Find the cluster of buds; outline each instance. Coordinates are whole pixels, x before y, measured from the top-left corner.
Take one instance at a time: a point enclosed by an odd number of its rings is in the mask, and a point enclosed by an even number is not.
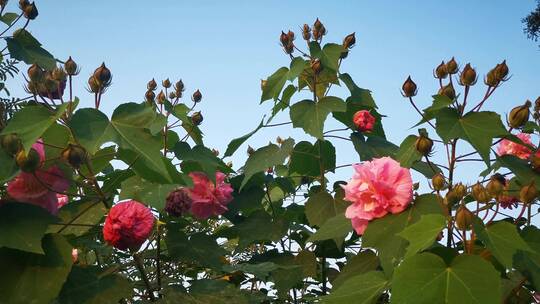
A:
[[[38,11],[36,6],[34,2],[31,3],[27,0],[20,0],[19,3],[19,7],[22,11],[25,18],[29,20],[34,20],[38,15]],[[1,6],[4,7],[7,2],[6,0],[4,4]]]
[[[288,33],[282,32],[280,36],[280,41],[283,48],[286,54],[292,54],[294,51],[294,42],[295,36],[294,32],[293,32],[289,30]]]
[[[418,91],[417,86],[410,76],[408,76],[402,87],[402,95],[405,97],[411,97],[416,96],[417,92]]]
[[[322,40],[323,36],[326,35],[327,31],[325,27],[319,19],[317,18],[313,26],[312,31],[312,35],[314,40],[318,41]]]
[[[156,96],[154,92],[158,86],[154,78],[147,83],[147,91],[145,94],[145,98],[146,102],[152,105],[154,104],[155,98]]]
[[[66,86],[67,74],[63,67],[59,66],[55,67],[52,71],[46,71],[36,64],[32,64],[27,71],[28,79],[25,89],[28,93],[51,99],[61,99],[63,95]]]
[[[92,93],[101,94],[111,85],[112,81],[112,76],[111,72],[105,65],[105,63],[101,63],[103,64],[95,70],[93,74],[89,77],[88,84],[88,90]]]
[[[515,129],[523,127],[528,121],[530,116],[530,108],[532,104],[528,99],[523,105],[515,107],[512,109],[507,119],[507,122],[509,126]]]
[[[509,69],[507,65],[506,64],[506,60],[505,60],[499,64],[497,64],[494,68],[489,71],[484,80],[485,84],[489,86],[490,87],[497,87],[500,83],[508,80],[509,78],[508,73],[509,75]]]

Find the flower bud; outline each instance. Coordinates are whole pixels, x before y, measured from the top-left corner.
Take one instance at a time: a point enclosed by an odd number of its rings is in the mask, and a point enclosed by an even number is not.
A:
[[[363,132],[371,132],[373,129],[376,122],[376,119],[369,111],[365,110],[361,110],[356,112],[353,116],[353,122],[355,126],[356,126],[358,131]]]
[[[533,180],[529,185],[523,187],[520,191],[520,200],[525,204],[529,204],[533,202],[537,197],[538,196],[538,192]]]
[[[459,71],[458,65],[454,57],[452,57],[451,60],[446,63],[446,70],[450,75],[455,74]]]
[[[509,72],[508,66],[506,64],[506,60],[503,60],[503,62],[497,65],[495,69],[495,74],[496,78],[499,82],[501,81],[505,81],[507,80],[507,76]]]
[[[147,89],[153,91],[157,88],[157,84],[154,78],[148,82],[147,85]]]
[[[317,75],[321,72],[322,68],[322,66],[320,60],[317,58],[315,58],[311,60],[310,65],[314,73]]]
[[[304,24],[302,30],[302,35],[304,40],[309,41],[311,38],[311,30],[308,24]]]
[[[103,62],[101,66],[95,70],[93,75],[96,80],[102,87],[106,87],[110,85],[112,79],[112,75],[110,70],[106,67],[104,63]]]
[[[0,142],[1,146],[5,152],[11,155],[16,155],[22,148],[22,143],[19,137],[15,134],[7,134],[5,135],[4,135],[0,138]]]
[[[32,64],[29,68],[27,72],[28,75],[30,80],[32,81],[39,82],[43,79],[44,73],[44,71],[36,64]]]
[[[540,173],[540,153],[537,151],[536,153],[532,153],[530,157],[530,160],[531,166],[535,172]]]
[[[508,117],[508,122],[509,126],[516,129],[516,128],[520,128],[522,127],[528,122],[530,114],[530,110],[529,109],[531,105],[531,103],[528,99],[525,104],[521,106],[518,106],[512,109]]]
[[[25,6],[23,13],[26,18],[30,20],[34,20],[38,15],[38,11],[36,6],[34,2],[33,2],[30,4]]]
[[[93,75],[89,77],[88,82],[88,90],[92,93],[97,93],[101,90],[99,82],[96,79]]]
[[[280,35],[280,41],[283,47],[284,47],[289,44],[289,37],[286,33],[282,31]]]
[[[499,81],[497,80],[495,68],[488,72],[484,80],[484,82],[487,86],[492,87],[494,87],[498,85],[499,83]]]
[[[312,32],[314,40],[321,40],[324,35],[326,35],[326,29],[320,20],[317,18],[313,26]]]
[[[412,80],[410,76],[408,76],[402,87],[402,95],[405,97],[412,97],[416,95],[417,93],[417,87],[413,80]]]
[[[445,79],[448,75],[448,74],[445,63],[443,60],[436,68],[434,72],[434,77],[438,79]]]
[[[171,83],[169,79],[168,78],[162,81],[162,85],[163,87],[168,89],[169,88],[170,88],[172,84]]]
[[[255,149],[250,146],[248,146],[247,151],[248,156],[251,156],[255,151]]]
[[[446,181],[444,177],[441,173],[436,173],[432,178],[432,185],[434,190],[439,191],[445,188],[446,184]]]
[[[168,96],[170,100],[173,100],[177,97],[174,91],[172,91],[168,94],[170,95]]]
[[[27,0],[19,0],[19,8],[24,11],[25,8],[30,5],[30,2]]]
[[[226,163],[226,166],[230,168],[234,167],[233,166],[233,165],[232,161],[230,161]]]
[[[158,94],[157,97],[157,101],[159,104],[163,104],[166,100],[166,98],[165,94],[162,89]]]
[[[177,93],[181,92],[180,93],[184,91],[184,84],[182,80],[180,80],[175,83],[175,90],[177,94],[178,95],[182,95]]]
[[[489,194],[483,185],[479,183],[476,183],[472,188],[472,194],[475,200],[479,203],[485,203],[489,202],[490,198]]]
[[[470,230],[474,218],[474,214],[464,206],[460,206],[457,211],[456,214],[455,223],[458,229],[464,231]]]
[[[7,5],[8,1],[9,0],[0,0],[0,7],[3,8]]]
[[[35,149],[31,148],[30,153],[29,151],[28,156],[25,151],[22,148],[16,155],[16,159],[15,157],[16,162],[19,167],[23,172],[32,173],[34,172],[40,167],[41,163],[41,159],[39,154]]]
[[[452,84],[450,83],[440,88],[440,89],[438,93],[440,95],[444,95],[451,99],[452,100],[454,100],[456,96],[455,90]]]
[[[60,66],[58,66],[54,68],[51,73],[53,79],[59,82],[65,81],[67,77],[66,71]]]
[[[145,99],[148,103],[152,104],[154,102],[155,98],[155,94],[152,90],[148,90],[145,94]]]
[[[70,144],[62,151],[61,155],[64,161],[68,163],[74,168],[78,169],[83,164],[87,162],[88,158],[88,154],[86,150],[81,146],[72,144]]]
[[[495,198],[502,194],[503,191],[505,186],[505,181],[501,182],[502,181],[498,178],[499,177],[495,175],[491,177],[489,182],[487,183],[486,188],[487,191],[490,196]]]
[[[427,136],[426,132],[420,132],[420,136],[416,139],[415,146],[416,149],[420,154],[424,156],[428,156],[432,151],[433,145],[433,141]]]
[[[174,217],[179,217],[187,213],[190,209],[192,204],[192,200],[190,194],[189,189],[182,187],[176,189],[169,193],[166,199],[166,203],[165,210],[168,214]]]
[[[460,199],[464,197],[467,193],[467,187],[461,183],[459,183],[454,186],[453,190]]]
[[[470,63],[467,63],[460,75],[460,78],[459,83],[464,86],[471,86],[475,84],[477,80],[477,75],[475,70],[471,67]]]
[[[201,124],[203,120],[203,116],[202,116],[201,112],[194,112],[192,116],[191,115],[191,120],[194,125],[197,126]]]
[[[343,41],[343,47],[347,49],[351,49],[355,44],[356,42],[355,33],[353,33],[346,36]]]
[[[202,99],[202,94],[198,88],[193,94],[192,97],[192,101],[194,101],[196,103],[200,102]]]
[[[74,76],[78,74],[79,72],[78,66],[71,56],[70,56],[66,62],[64,64],[64,68],[68,76]]]
[[[280,145],[284,142],[282,138],[279,136],[277,136],[276,141],[276,143]]]
[[[462,199],[455,190],[454,188],[446,193],[445,200],[446,205],[451,206],[452,206],[458,203]]]

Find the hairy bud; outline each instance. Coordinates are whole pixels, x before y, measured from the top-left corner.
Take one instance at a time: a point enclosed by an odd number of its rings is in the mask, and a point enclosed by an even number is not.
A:
[[[434,190],[439,191],[445,188],[446,186],[446,181],[444,177],[441,173],[436,173],[432,178],[432,185]]]
[[[421,155],[425,156],[429,156],[432,151],[433,145],[433,141],[428,137],[426,132],[420,132],[420,136],[416,139],[415,146],[416,149]]]
[[[490,196],[495,198],[502,194],[503,191],[505,186],[506,180],[505,182],[504,177],[502,182],[498,175],[494,175],[489,179],[491,180],[487,183],[486,188],[487,191]]]
[[[31,3],[24,8],[23,13],[26,18],[30,20],[34,20],[38,15],[38,10],[34,2]]]
[[[529,185],[523,187],[520,191],[520,200],[525,204],[529,204],[533,202],[537,197],[538,196],[538,192],[533,180]]]
[[[489,202],[491,198],[489,194],[483,185],[479,183],[476,183],[472,188],[472,194],[475,200],[479,203],[485,203]]]
[[[457,63],[454,57],[452,57],[451,60],[446,63],[446,70],[450,75],[455,74],[459,71],[459,68]]]
[[[412,97],[416,95],[417,93],[417,86],[411,78],[409,75],[402,87],[402,95],[405,97]]]
[[[181,93],[184,91],[185,87],[184,89],[184,84],[182,80],[180,80],[175,83],[175,90],[176,94],[181,96]]]
[[[25,8],[30,5],[30,2],[27,0],[19,0],[19,8],[24,11]]]
[[[32,64],[29,68],[27,72],[28,76],[30,80],[35,82],[39,82],[43,79],[44,75],[44,71],[36,64]]]
[[[101,88],[99,83],[94,76],[95,75],[93,75],[89,77],[88,82],[88,90],[92,93],[100,93],[98,92],[102,89]]]
[[[445,79],[448,75],[448,74],[445,62],[443,61],[435,68],[434,73],[434,77],[438,79]]]
[[[311,38],[311,30],[308,24],[304,24],[302,30],[302,35],[304,40],[309,41]]]
[[[464,206],[460,206],[457,211],[456,214],[455,222],[458,229],[464,231],[470,230],[474,218],[474,214]]]
[[[317,18],[313,26],[312,31],[313,36],[314,40],[321,40],[324,35],[326,35],[326,29],[320,20]]]
[[[153,103],[155,99],[155,94],[152,90],[148,90],[145,94],[145,99],[148,103],[153,104]]]
[[[322,70],[322,66],[320,60],[317,58],[315,58],[311,60],[310,64],[312,71],[313,69],[314,74],[318,75],[321,71]]]
[[[62,151],[61,155],[64,161],[68,163],[74,168],[78,169],[83,164],[87,162],[88,158],[88,154],[86,150],[82,146],[71,144],[70,144]]]
[[[102,87],[106,87],[110,85],[112,79],[112,75],[110,70],[105,66],[104,62],[100,67],[95,70],[93,75],[95,79]]]
[[[170,88],[172,84],[171,83],[169,79],[168,78],[162,81],[162,85],[163,87],[168,89],[169,88]]]
[[[72,59],[71,55],[66,62],[64,64],[64,68],[66,72],[69,76],[74,76],[80,73],[77,63]]]
[[[460,75],[459,83],[464,86],[471,86],[475,84],[477,80],[477,75],[475,70],[471,67],[470,63],[467,63],[463,69],[463,70]]]
[[[192,101],[194,101],[196,103],[200,102],[202,99],[202,94],[198,88],[193,94],[192,97]]]
[[[157,101],[159,104],[163,104],[166,100],[166,98],[165,94],[162,89],[158,94],[157,97]]]
[[[197,126],[201,124],[203,120],[203,116],[202,116],[201,112],[194,112],[192,116],[191,115],[191,120],[194,125]]]
[[[148,82],[147,85],[147,89],[153,91],[157,88],[157,84],[154,78]]]
[[[169,96],[168,96],[170,100],[173,100],[177,97],[175,92],[173,91],[172,90],[169,94]]]
[[[440,95],[444,95],[451,99],[452,100],[454,100],[456,96],[456,93],[454,88],[452,84],[450,83],[440,88],[438,94]]]
[[[467,187],[461,183],[459,183],[454,186],[453,190],[460,199],[466,196],[467,194]]]
[[[343,47],[347,49],[351,49],[355,44],[356,42],[355,33],[353,33],[346,36],[343,41]]]
[[[496,78],[499,82],[501,81],[505,81],[509,78],[507,78],[509,71],[509,69],[506,63],[506,60],[502,60],[504,61],[502,62],[496,66],[495,70],[495,74]]]
[[[22,148],[22,143],[19,137],[15,134],[5,134],[7,135],[3,135],[0,139],[0,144],[4,151],[9,154],[12,155],[16,155]]]
[[[40,155],[39,154],[36,150],[32,148],[27,155],[25,151],[21,149],[16,155],[15,159],[17,164],[22,171],[25,172],[30,173],[34,172],[40,167],[41,163]]]
[[[516,129],[522,127],[528,122],[530,114],[530,110],[529,109],[532,104],[529,100],[527,100],[524,105],[519,106],[512,109],[508,117],[508,123],[511,127]]]

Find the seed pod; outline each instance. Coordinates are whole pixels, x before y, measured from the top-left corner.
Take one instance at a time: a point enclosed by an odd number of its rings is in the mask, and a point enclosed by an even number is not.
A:
[[[280,35],[280,41],[283,47],[284,47],[289,44],[289,39],[288,35],[284,32],[282,31]]]
[[[540,152],[539,154],[538,151],[536,153],[532,153],[530,159],[531,166],[535,172],[540,173]]]
[[[212,152],[216,157],[219,156],[220,153],[219,150],[216,149],[212,149]]]
[[[529,109],[531,105],[531,101],[527,100],[524,105],[513,108],[510,113],[508,117],[508,124],[513,128],[520,128],[522,127],[528,122],[530,114],[530,110]]]
[[[464,86],[471,86],[475,84],[477,80],[477,75],[475,70],[471,67],[470,63],[467,63],[463,69],[463,70],[460,75],[460,78],[459,83]]]
[[[467,193],[467,187],[461,183],[459,183],[455,185],[453,190],[460,199],[464,197]]]
[[[8,1],[9,0],[0,0],[0,7],[3,8],[7,5]]]
[[[537,197],[538,196],[538,192],[533,180],[529,185],[523,187],[520,191],[520,200],[525,204],[529,204],[533,202]]]
[[[302,30],[302,35],[304,40],[309,41],[311,38],[311,30],[308,24],[304,24]]]
[[[29,5],[30,5],[30,2],[27,0],[19,0],[19,8],[24,11],[25,8]]]
[[[203,116],[202,116],[201,112],[194,112],[192,116],[191,117],[192,123],[196,126],[200,125],[201,124],[203,120]]]
[[[324,35],[326,35],[326,29],[320,20],[317,18],[313,26],[312,32],[314,40],[321,40]]]
[[[440,95],[444,95],[451,99],[452,100],[454,100],[456,96],[455,90],[452,84],[450,83],[440,88],[440,89],[438,93]]]
[[[64,161],[68,163],[74,168],[78,169],[83,164],[87,162],[88,158],[88,154],[86,150],[81,146],[72,144],[70,144],[62,151],[61,155]]]
[[[30,4],[25,6],[23,13],[26,18],[30,20],[34,20],[38,15],[38,10],[34,2],[33,2]]]
[[[446,63],[446,69],[447,71],[450,75],[455,74],[459,71],[459,68],[457,63],[454,57],[452,57],[451,60]]]
[[[501,182],[499,178],[496,176],[492,176],[486,186],[486,189],[488,193],[491,197],[495,198],[502,194],[503,190],[504,190],[505,184]]]
[[[34,149],[32,147],[30,151],[27,156],[26,152],[22,149],[17,153],[15,158],[16,162],[19,167],[23,172],[32,173],[34,172],[40,167],[41,163],[41,159],[39,153]]]
[[[446,193],[445,199],[446,203],[448,206],[452,206],[458,203],[459,203],[462,198],[456,192],[454,188]]]
[[[110,70],[105,66],[104,62],[100,67],[95,70],[93,75],[96,80],[102,87],[106,87],[110,85],[112,79],[112,75]]]
[[[322,66],[320,60],[317,58],[315,58],[311,60],[310,65],[314,73],[314,74],[318,75],[321,71],[322,70]]]
[[[464,231],[470,230],[474,218],[474,214],[464,206],[460,206],[457,211],[456,214],[455,222],[458,229]]]
[[[425,156],[429,156],[432,151],[433,145],[433,141],[429,138],[427,133],[425,129],[420,129],[419,131],[419,135],[416,140],[415,145],[416,150],[422,155]]]
[[[347,49],[351,49],[355,44],[356,42],[355,33],[353,33],[346,36],[343,41],[343,47]]]
[[[174,91],[172,91],[168,94],[170,95],[168,96],[170,100],[174,100],[176,97],[176,95]]]
[[[32,64],[29,68],[27,72],[28,75],[30,80],[35,82],[39,82],[43,79],[44,75],[44,71],[36,64]]]
[[[276,141],[276,143],[280,145],[284,142],[282,138],[279,136],[277,136]]]
[[[171,83],[169,79],[168,78],[162,81],[162,85],[163,87],[168,89],[169,88],[170,88],[172,84]]]
[[[411,78],[409,75],[402,87],[402,95],[405,97],[412,97],[416,95],[417,93],[417,86]]]
[[[487,86],[492,87],[494,87],[498,85],[500,81],[497,80],[495,68],[488,72],[484,80],[484,82]]]
[[[147,89],[153,91],[157,88],[157,84],[154,78],[148,82],[147,85]]]
[[[165,94],[162,89],[158,94],[157,97],[157,101],[159,104],[163,104],[166,100],[166,98]]]
[[[15,134],[5,134],[7,135],[3,135],[0,139],[0,142],[1,146],[5,152],[11,155],[16,155],[22,148],[22,143],[19,137]]]
[[[193,94],[192,97],[192,101],[194,101],[196,103],[200,102],[202,99],[202,94],[198,88]]]
[[[181,95],[181,91],[182,93],[184,90],[184,84],[182,80],[180,80],[175,83],[175,90],[177,94],[177,95]],[[177,93],[179,93],[180,91],[180,94]]]
[[[439,191],[445,188],[446,185],[446,181],[444,177],[441,173],[438,173],[432,177],[432,185],[434,190]]]
[[[434,77],[438,79],[445,79],[448,75],[448,74],[445,62],[443,61],[438,65],[434,71]]]
[[[479,183],[476,183],[472,188],[472,194],[475,199],[478,203],[485,203],[489,202],[491,198],[489,194],[483,185]]]
[[[79,70],[78,66],[71,56],[70,56],[66,62],[64,64],[64,68],[66,72],[69,76],[74,76],[78,74],[79,74]]]
[[[145,99],[148,103],[153,104],[153,103],[155,99],[155,94],[152,90],[148,90],[145,94]]]
[[[98,93],[101,89],[99,82],[97,81],[93,75],[89,77],[88,82],[88,90],[92,93]]]

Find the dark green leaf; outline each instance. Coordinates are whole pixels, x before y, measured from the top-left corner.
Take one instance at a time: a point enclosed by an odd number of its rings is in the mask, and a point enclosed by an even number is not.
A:
[[[56,65],[55,59],[49,52],[42,48],[40,43],[27,31],[23,29],[20,29],[14,32],[13,37],[6,37],[7,47],[11,57],[20,61],[22,61],[30,65],[35,63],[48,70],[52,70]]]
[[[349,279],[355,276],[376,270],[379,266],[379,259],[373,251],[369,250],[365,250],[352,257],[348,259],[343,270],[339,274],[332,282],[333,288],[337,288]]]
[[[86,108],[77,110],[70,121],[70,126],[75,137],[84,148],[91,154],[95,153],[103,143],[111,140],[111,135],[108,129],[110,125],[107,116],[99,110],[91,108]]]
[[[329,295],[322,298],[322,303],[349,304],[349,303],[366,304],[372,304],[376,303],[378,298],[387,287],[388,283],[383,273],[379,271],[373,271],[351,277],[337,288]]]
[[[342,112],[346,111],[346,105],[344,101],[337,97],[327,96],[322,98],[316,103],[310,100],[303,100],[291,106],[290,113],[290,117],[294,127],[303,128],[305,132],[319,139],[323,139],[323,135],[324,123],[329,113],[334,112]]]
[[[430,247],[434,243],[442,229],[446,226],[446,219],[443,215],[437,214],[428,214],[426,215],[422,215],[417,222],[407,227],[397,235],[406,239],[409,243],[406,253],[405,258],[407,258],[417,253]]]
[[[264,119],[263,119],[255,129],[247,134],[238,138],[233,139],[228,145],[224,155],[224,157],[232,156],[239,147],[247,140],[259,130],[262,128]]]
[[[263,88],[261,99],[261,103],[267,100],[272,99],[276,100],[278,97],[286,81],[289,74],[289,69],[285,67],[282,67],[279,69],[266,80],[266,84]]]

